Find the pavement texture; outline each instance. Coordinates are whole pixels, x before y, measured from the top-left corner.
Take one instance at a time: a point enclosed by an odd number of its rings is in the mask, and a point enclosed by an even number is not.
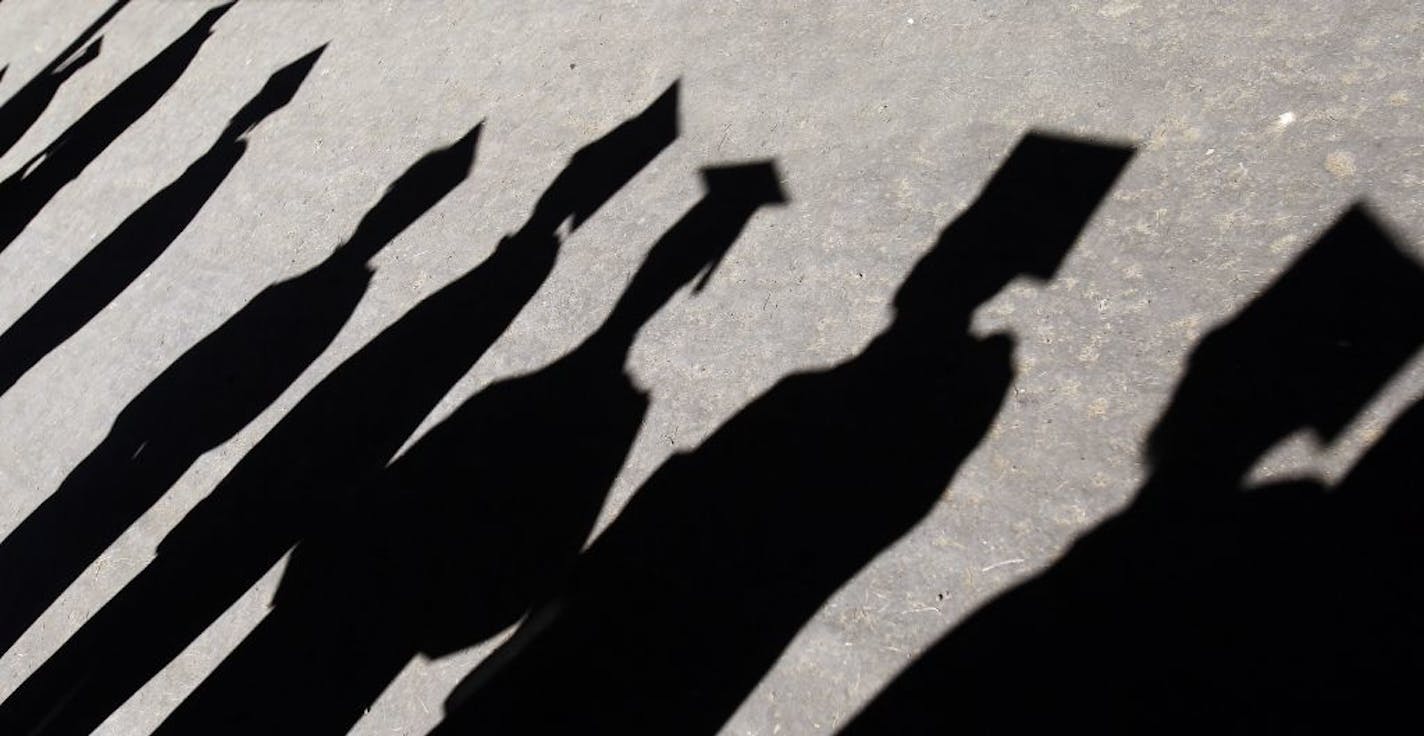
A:
[[[591,492],[591,550],[645,485],[652,500],[590,567],[591,586],[625,568],[629,547],[669,561],[644,580],[669,591],[621,598],[604,614],[631,623],[588,652],[587,676],[698,628],[727,651],[753,640],[718,704],[688,729],[738,734],[837,733],[919,656],[992,600],[1055,565],[1079,538],[1133,504],[1151,473],[1147,445],[1202,338],[1240,314],[1353,208],[1406,254],[1378,283],[1424,259],[1424,6],[1408,2],[507,3],[242,0],[213,20],[211,3],[134,0],[96,29],[102,47],[63,76],[0,158],[0,173],[25,191],[4,193],[9,241],[0,253],[0,328],[10,330],[103,243],[141,241],[156,249],[141,259],[97,263],[75,294],[113,290],[23,366],[0,396],[0,534],[18,548],[25,523],[101,448],[127,456],[97,474],[121,486],[144,451],[180,458],[152,470],[154,493],[85,558],[0,658],[0,699],[11,696],[147,567],[204,541],[203,516],[236,523],[203,503],[324,381],[413,309],[513,245],[558,238],[546,275],[490,275],[484,290],[528,291],[446,323],[439,342],[487,341],[436,378],[423,352],[343,401],[429,389],[384,456],[354,439],[347,455],[326,445],[362,418],[296,430],[285,450],[309,444],[374,474],[396,455],[418,466],[420,445],[488,386],[551,366],[601,328],[655,244],[684,220],[709,239],[701,262],[672,265],[625,352],[632,421],[547,371],[527,394],[541,407],[560,397],[599,421],[567,429],[628,438]],[[918,324],[915,339],[993,350],[1009,373],[953,379],[970,424],[919,504],[863,540],[847,518],[871,522],[933,428],[880,409],[938,400],[910,391],[867,395],[856,379],[910,386],[900,372],[840,373],[806,403],[840,400],[889,425],[858,428],[876,463],[850,506],[835,474],[814,478],[762,525],[744,522],[768,462],[754,452],[787,437],[717,431],[792,374],[822,372],[891,342],[899,288],[1026,140],[1071,141],[1110,154],[1106,171],[1015,194],[1013,215],[995,226],[1073,230],[1047,267],[1000,274],[1000,283],[936,331]],[[1340,416],[1281,429],[1247,463],[1249,485],[1302,477],[1337,483],[1424,389],[1413,311],[1382,309],[1407,342]],[[100,734],[151,734],[280,603],[284,573],[299,566],[280,538],[268,560],[100,720]],[[349,719],[354,734],[421,734],[436,726],[455,687],[516,629],[522,607],[479,636],[412,646]],[[0,5],[0,100],[12,100],[111,6],[103,1],[5,0]],[[598,160],[583,175],[616,180],[602,206],[535,234],[541,196],[578,151],[643,113],[644,124],[673,110],[677,129],[635,130],[637,166]],[[217,354],[175,404],[142,404],[164,371],[239,314],[248,314],[246,356],[272,375],[247,398],[214,399],[249,370]],[[543,453],[513,449],[513,477],[560,479],[578,457],[491,397],[501,422],[470,449],[500,445],[506,427],[524,427]],[[674,529],[661,549],[639,533],[681,476],[709,503],[692,546]],[[331,298],[316,307],[266,290],[358,250],[368,264],[325,283]],[[801,557],[730,556],[744,577],[696,555],[779,539],[827,565],[796,579]],[[1025,660],[977,685],[1007,707],[1032,691],[1043,674]],[[343,587],[353,610],[399,599],[400,569]],[[163,68],[89,128],[82,119],[163,54]],[[766,410],[795,433],[838,421],[789,402]],[[210,579],[204,566],[155,586],[177,601]],[[421,531],[352,522],[400,553]],[[725,455],[721,464],[654,472],[706,445]],[[862,448],[853,433],[821,449],[830,469]],[[715,647],[692,648],[680,667],[719,672]],[[1362,287],[1316,307],[1348,313],[1376,281]],[[1215,429],[1226,434],[1260,416],[1239,405]],[[166,199],[125,237],[123,223],[166,190]],[[306,577],[342,578],[343,553]],[[1101,191],[1069,213],[1063,191]],[[774,636],[753,634],[760,595]],[[68,539],[63,517],[37,539]],[[555,712],[567,677],[543,693]],[[797,608],[767,590],[797,589]],[[76,497],[79,517],[104,503]],[[696,503],[666,518],[698,519]],[[514,545],[539,531],[505,530]],[[243,313],[260,296],[276,306]]]

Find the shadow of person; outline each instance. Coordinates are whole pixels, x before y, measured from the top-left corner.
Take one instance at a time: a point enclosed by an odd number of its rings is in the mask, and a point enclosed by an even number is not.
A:
[[[603,324],[572,351],[539,371],[495,383],[473,397],[413,446],[365,496],[360,511],[306,541],[295,551],[269,617],[168,719],[158,733],[245,733],[264,728],[303,733],[345,733],[417,652],[436,658],[485,640],[513,624],[562,577],[587,540],[605,498],[640,428],[649,402],[623,369],[639,329],[688,281],[712,270],[758,208],[784,201],[772,164],[759,163],[705,170],[706,195],[656,243]]]
[[[92,107],[53,142],[0,184],[0,251],[4,250],[63,187],[75,179],[115,140],[155,104],[172,86],[195,57],[211,32],[211,28],[233,5],[229,3],[207,11],[191,28]]]
[[[240,160],[248,146],[244,136],[269,115],[288,104],[325,47],[323,46],[273,74],[258,95],[236,114],[213,146],[178,177],[122,222],[0,336],[0,395],[6,392],[39,361],[74,334],[124,290],[175,241]]]
[[[1399,318],[1424,310],[1424,271],[1399,252],[1363,209],[1356,206],[1343,217],[1260,297],[1200,342],[1168,408],[1149,438],[1150,476],[1131,506],[1078,541],[1054,567],[980,609],[911,666],[846,727],[845,733],[1015,732],[1083,726],[1121,732],[1358,732],[1385,710],[1399,711],[1413,698],[1390,702],[1403,681],[1419,682],[1421,617],[1413,567],[1417,564],[1418,496],[1402,474],[1391,479],[1370,469],[1398,450],[1401,432],[1418,439],[1417,417],[1395,428],[1387,449],[1377,450],[1331,494],[1317,481],[1289,480],[1248,487],[1249,472],[1267,451],[1296,432],[1309,430],[1322,441],[1332,440],[1424,341],[1424,323]],[[1406,550],[1411,562],[1373,557]],[[1408,529],[1391,509],[1409,509]]]
[[[567,586],[547,598],[506,645],[477,669],[447,702],[447,717],[435,733],[496,732],[715,733],[801,628],[835,589],[930,511],[958,466],[988,429],[1012,377],[1010,338],[1000,335],[981,340],[968,333],[972,311],[1020,274],[1049,279],[1132,151],[1032,134],[1025,137],[970,208],[945,230],[936,246],[920,260],[896,295],[894,322],[857,356],[832,368],[788,377],[739,412],[693,452],[672,457],[643,485],[620,515],[581,556]]]
[[[62,85],[76,72],[97,57],[100,51],[102,39],[89,43],[90,39],[130,1],[117,0],[35,76],[27,82],[0,107],[0,156],[15,144],[46,109]]]
[[[7,592],[0,609],[0,645],[7,648],[89,564],[178,479],[199,456],[231,438],[267,406],[328,346],[366,292],[372,273],[367,263],[380,249],[467,177],[474,158],[478,127],[450,147],[427,155],[401,176],[365,216],[350,239],[312,270],[264,289],[231,318],[179,357],[122,410],[107,436],[33,512],[0,543],[0,584]]]
[[[561,247],[560,228],[568,220],[577,228],[677,137],[677,85],[673,86],[646,110],[579,151],[545,191],[522,229],[503,240],[490,258],[413,307],[319,382],[244,456],[231,472],[160,544],[157,557],[98,612],[0,706],[0,732],[27,733],[44,723],[47,733],[88,732],[177,655],[315,527],[339,515],[354,492],[382,470],[448,390],[495,341],[549,276]]]

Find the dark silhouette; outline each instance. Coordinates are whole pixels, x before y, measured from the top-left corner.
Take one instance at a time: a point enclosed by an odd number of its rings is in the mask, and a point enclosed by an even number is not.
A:
[[[240,160],[248,144],[243,137],[263,119],[289,102],[322,52],[323,46],[275,73],[255,98],[237,113],[212,147],[182,174],[121,223],[0,336],[0,395],[6,391],[40,360],[74,334],[114,299],[173,243]]]
[[[232,7],[231,3],[210,9],[186,32],[107,95],[42,151],[0,184],[0,251],[4,250],[63,187],[78,177],[104,150],[158,101],[177,80],[195,57],[211,32],[211,27]]]
[[[337,519],[359,489],[380,473],[447,391],[497,339],[550,274],[561,246],[560,227],[569,220],[576,229],[675,139],[677,134],[677,85],[673,86],[644,112],[575,154],[566,169],[550,184],[522,229],[503,240],[487,260],[413,308],[323,379],[253,449],[160,545],[158,556],[13,694],[0,708],[0,732],[24,732],[46,723],[45,733],[87,732],[162,668],[316,526]]]
[[[363,507],[344,522],[302,542],[289,565],[272,614],[165,723],[160,733],[249,733],[266,729],[290,733],[344,733],[415,654],[439,657],[482,641],[512,625],[562,578],[590,535],[602,504],[640,428],[649,402],[622,367],[640,328],[685,283],[714,267],[758,208],[784,200],[770,163],[707,170],[705,196],[656,244],[603,325],[569,353],[541,370],[494,384],[472,398],[416,444],[365,495]]]
[[[670,459],[641,488],[620,515],[580,558],[567,586],[545,600],[509,642],[476,670],[447,702],[448,717],[436,733],[714,733],[726,721],[799,629],[837,587],[924,516],[943,492],[957,467],[986,431],[1012,378],[1010,337],[976,338],[967,332],[972,310],[1020,274],[1048,279],[1129,158],[1131,150],[1030,135],[1021,142],[972,207],[960,216],[910,274],[895,298],[895,322],[858,355],[834,368],[787,377],[736,415],[697,449]]]
[[[1204,338],[1148,444],[1152,473],[1132,505],[1081,539],[1052,568],[980,609],[916,662],[850,724],[845,733],[1102,731],[1142,733],[1381,733],[1413,720],[1413,686],[1424,678],[1424,609],[1418,584],[1420,503],[1417,487],[1422,410],[1416,406],[1331,492],[1313,480],[1278,481],[1254,488],[1244,485],[1253,465],[1268,449],[1297,431],[1309,430],[1324,442],[1334,438],[1424,340],[1424,272],[1396,249],[1363,209],[1353,208],[1249,307]]]
[[[0,544],[0,586],[7,590],[0,609],[0,645],[7,649],[51,602],[202,454],[228,440],[270,404],[329,345],[366,291],[373,273],[366,261],[465,179],[474,159],[478,125],[452,146],[425,156],[400,177],[362,220],[351,238],[321,263],[305,273],[266,288],[226,322],[178,358],[126,406],[103,441],[34,512]]]
[[[73,74],[98,56],[103,39],[88,43],[90,39],[130,1],[117,0],[57,56],[0,107],[0,156],[8,151],[41,115],[60,88]]]

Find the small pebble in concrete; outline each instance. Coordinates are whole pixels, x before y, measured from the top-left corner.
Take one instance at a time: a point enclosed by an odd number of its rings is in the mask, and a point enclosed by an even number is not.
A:
[[[1346,151],[1335,151],[1327,155],[1325,162],[1325,168],[1337,178],[1343,179],[1355,176],[1357,171],[1353,155]]]

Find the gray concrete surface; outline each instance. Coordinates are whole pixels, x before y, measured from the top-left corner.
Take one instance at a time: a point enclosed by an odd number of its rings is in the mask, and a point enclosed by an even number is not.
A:
[[[1140,442],[1165,403],[1194,340],[1245,303],[1351,203],[1363,199],[1424,260],[1424,7],[1412,2],[1268,2],[506,3],[239,1],[171,92],[54,199],[0,258],[0,324],[9,324],[105,234],[198,156],[271,72],[323,43],[331,44],[293,102],[252,132],[250,151],[179,240],[125,293],[0,398],[0,535],[15,527],[104,435],[116,413],[164,367],[268,284],[311,267],[343,239],[390,182],[416,158],[487,121],[472,176],[379,255],[374,285],[334,343],[259,419],[196,464],[0,661],[0,698],[8,694],[151,557],[158,541],[309,388],[417,300],[481,261],[525,216],[566,157],[682,79],[681,137],[568,241],[553,275],[504,336],[425,421],[426,428],[490,380],[545,365],[597,325],[648,246],[699,196],[699,166],[774,158],[792,202],[758,214],[701,295],[682,294],[641,333],[630,367],[653,407],[603,515],[610,520],[640,482],[672,452],[692,447],[782,375],[849,357],[886,323],[893,288],[1028,129],[1133,143],[1140,151],[1050,285],[1017,284],[978,311],[976,329],[1014,333],[1018,374],[1003,412],[929,517],[843,587],[806,626],[726,728],[726,734],[830,733],[930,642],[999,591],[1052,563],[1072,540],[1129,499],[1142,473]],[[137,0],[103,29],[103,54],[62,87],[49,109],[0,163],[8,176],[115,85],[186,29],[209,4]],[[146,734],[261,619],[281,570],[276,569],[102,727],[105,734]],[[107,5],[103,1],[7,0],[0,4],[0,99],[10,95]],[[439,719],[441,700],[492,644],[442,660],[412,662],[357,726],[358,734],[420,734]],[[1339,474],[1424,385],[1424,369],[1413,364],[1329,447],[1302,435],[1272,452],[1258,474]]]

